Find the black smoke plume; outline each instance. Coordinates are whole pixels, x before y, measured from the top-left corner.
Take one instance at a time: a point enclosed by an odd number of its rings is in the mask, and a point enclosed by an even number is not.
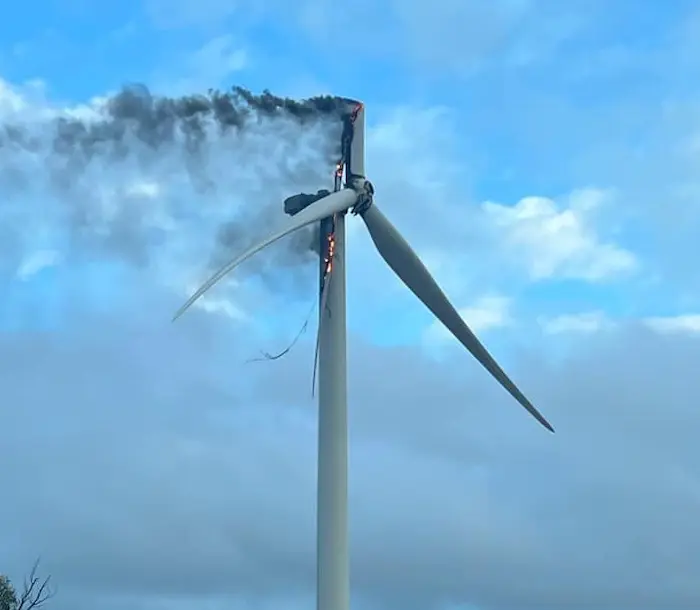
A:
[[[193,149],[206,138],[204,122],[212,121],[218,125],[224,135],[228,130],[242,130],[252,120],[292,117],[304,124],[324,118],[342,121],[348,103],[341,98],[330,96],[319,96],[301,100],[279,97],[266,90],[258,96],[237,85],[227,92],[210,89],[206,95],[190,95],[174,98],[153,95],[144,84],[128,85],[106,102],[104,119],[88,122],[77,118],[59,117],[54,120],[53,149],[60,154],[71,155],[81,153],[87,155],[105,151],[105,147],[124,153],[122,146],[127,136],[132,135],[141,142],[154,149],[175,140],[179,132]],[[4,124],[0,133],[0,146],[16,145],[29,149],[35,149],[39,143],[20,125]],[[339,139],[333,146],[340,147]]]
[[[152,94],[145,85],[129,85],[88,113],[57,111],[9,120],[0,126],[0,239],[7,238],[5,243],[24,244],[22,232],[32,232],[31,221],[39,219],[64,250],[84,256],[113,256],[143,265],[149,263],[155,252],[176,252],[165,242],[178,240],[177,256],[184,257],[182,243],[188,235],[199,245],[190,247],[193,255],[204,256],[209,242],[209,263],[217,264],[241,249],[284,216],[282,201],[290,195],[306,190],[313,192],[331,184],[334,164],[338,160],[343,119],[348,103],[340,97],[323,96],[300,100],[278,97],[266,90],[259,96],[241,87],[174,98]],[[296,236],[258,265],[258,271],[294,266],[307,258],[317,239],[313,228]],[[170,186],[167,196],[137,194],[128,184],[147,179]],[[228,201],[239,199],[235,206]]]

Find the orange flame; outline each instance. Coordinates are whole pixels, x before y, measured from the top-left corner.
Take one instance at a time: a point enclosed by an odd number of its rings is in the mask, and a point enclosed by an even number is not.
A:
[[[326,267],[325,273],[328,274],[332,271],[334,251],[335,249],[335,237],[333,233],[328,235],[328,246],[327,255],[325,259]]]

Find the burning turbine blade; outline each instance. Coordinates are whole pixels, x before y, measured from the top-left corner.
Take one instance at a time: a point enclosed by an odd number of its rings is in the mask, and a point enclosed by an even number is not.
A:
[[[301,228],[348,209],[355,204],[358,196],[354,190],[344,189],[322,198],[289,219],[284,227],[256,244],[223,267],[201,286],[175,314],[172,321],[178,318],[207,291],[232,270],[246,260],[269,245]]]
[[[554,432],[552,427],[509,378],[462,319],[419,258],[397,230],[377,208],[375,204],[361,214],[377,249],[388,265],[405,284],[430,310],[481,364],[521,405],[547,429]]]

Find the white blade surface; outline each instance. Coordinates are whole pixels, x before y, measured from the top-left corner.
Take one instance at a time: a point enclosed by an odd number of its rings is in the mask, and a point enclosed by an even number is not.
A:
[[[299,229],[340,212],[347,210],[355,204],[358,196],[353,189],[345,189],[329,195],[315,202],[294,216],[290,218],[284,227],[260,241],[216,272],[213,276],[202,285],[174,315],[173,320],[178,318],[207,291],[237,266],[264,248]]]
[[[547,429],[554,432],[552,427],[509,378],[466,324],[447,298],[422,262],[398,231],[374,204],[362,215],[376,248],[388,265],[407,286],[414,293],[463,345],[519,403]]]

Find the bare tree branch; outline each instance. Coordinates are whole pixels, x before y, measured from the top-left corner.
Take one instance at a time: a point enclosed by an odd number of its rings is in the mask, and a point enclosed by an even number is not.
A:
[[[50,587],[50,575],[42,580],[37,574],[40,559],[37,559],[33,566],[29,576],[24,578],[23,588],[22,593],[18,596],[16,610],[31,610],[40,608],[50,599],[55,595],[55,591]]]

